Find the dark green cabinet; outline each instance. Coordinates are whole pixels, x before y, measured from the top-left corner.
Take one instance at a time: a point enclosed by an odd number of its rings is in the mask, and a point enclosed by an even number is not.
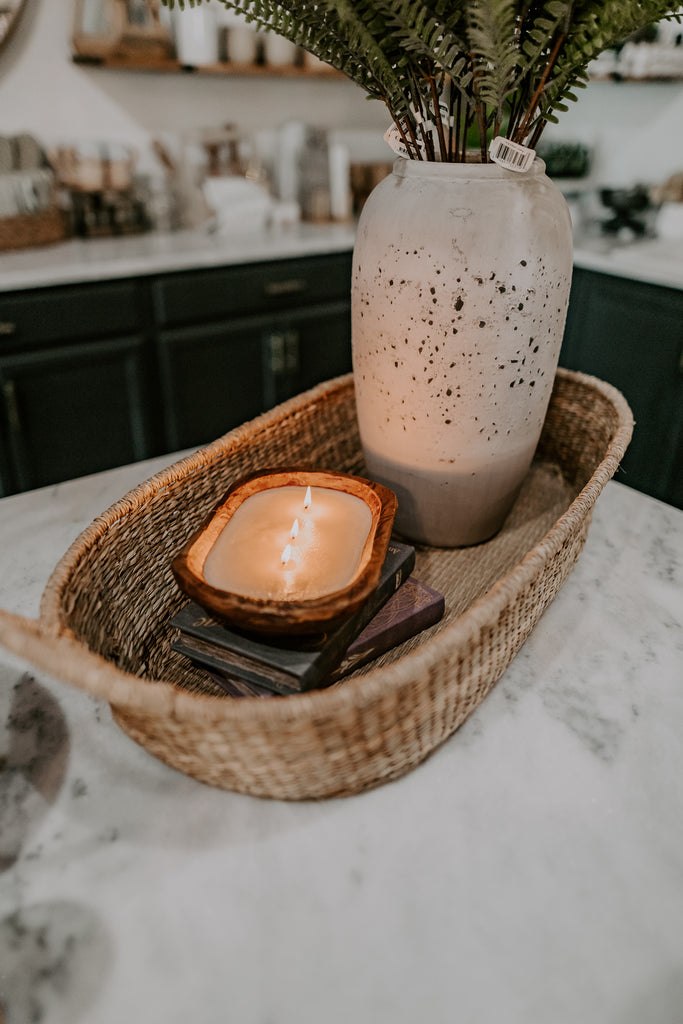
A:
[[[94,342],[0,356],[0,411],[6,438],[5,455],[16,490],[27,490],[146,458],[152,451],[146,401],[144,358],[144,338],[135,337]]]
[[[0,444],[0,498],[7,496],[11,492],[9,468],[6,459],[6,454]]]
[[[351,369],[350,320],[351,252],[146,276],[139,278],[0,293],[0,497],[179,449],[203,445],[295,393]]]
[[[566,367],[592,374],[615,385],[625,396],[633,412],[635,424],[632,440],[615,479],[662,500],[683,507],[681,472],[683,460],[683,292],[633,280],[577,268],[574,273],[568,317],[560,361]]]
[[[280,315],[274,323],[272,319],[261,327],[261,335],[264,369],[264,389],[268,408],[325,380],[351,371],[350,318],[350,304],[348,300],[313,307],[294,314]]]
[[[263,379],[259,331],[239,324],[220,323],[162,332],[158,341],[158,352],[163,416],[165,431],[165,446],[169,452],[209,442],[263,410]]]
[[[158,340],[158,355],[166,444],[169,450],[177,450],[210,441],[265,410],[323,380],[349,371],[351,367],[350,331],[348,302],[339,302],[277,315],[258,316],[160,332]]]
[[[104,337],[131,335],[137,333],[145,320],[147,300],[144,284],[134,279],[36,289],[0,294],[0,353],[15,348],[37,347],[60,342],[70,343]]]
[[[310,386],[351,369],[350,314],[351,253],[170,274],[153,281],[153,299],[166,449],[170,451],[206,443],[237,425]]]
[[[679,444],[677,457],[674,464],[673,473],[673,480],[672,487],[669,499],[670,503],[683,510],[683,444]]]
[[[350,299],[351,252],[344,252],[314,257],[288,259],[202,270],[184,271],[159,277],[154,286],[155,321],[162,326],[179,326],[259,314],[281,314],[287,311],[318,306],[341,299]]]
[[[149,457],[159,448],[154,432],[154,416],[149,404],[150,380],[149,302],[145,286],[134,279],[24,290],[0,295],[0,473],[5,494],[30,489]]]

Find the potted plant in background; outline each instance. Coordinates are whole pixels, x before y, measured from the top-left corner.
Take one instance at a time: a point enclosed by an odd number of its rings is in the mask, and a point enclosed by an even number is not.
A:
[[[297,0],[285,6],[271,0],[222,0],[258,26],[278,33],[340,70],[388,108],[392,124],[385,137],[398,154],[393,173],[376,188],[363,208],[355,247],[352,289],[352,344],[358,419],[368,473],[398,493],[397,527],[411,539],[445,547],[472,544],[490,537],[501,526],[532,460],[548,404],[562,339],[572,271],[572,227],[565,201],[534,152],[546,124],[553,121],[586,82],[588,65],[601,53],[651,23],[676,14],[679,5],[655,0],[309,0]]]

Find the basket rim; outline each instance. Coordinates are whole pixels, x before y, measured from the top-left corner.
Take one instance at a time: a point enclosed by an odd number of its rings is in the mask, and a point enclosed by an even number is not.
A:
[[[60,597],[63,586],[87,549],[99,542],[109,529],[144,505],[154,495],[247,441],[256,442],[260,433],[281,421],[296,419],[297,414],[321,400],[353,387],[352,373],[327,381],[285,402],[151,476],[115,502],[78,535],[56,565],[42,594],[37,632],[65,650],[73,660],[72,670],[58,676],[120,710],[165,713],[177,718],[204,721],[251,720],[255,723],[282,725],[300,718],[332,714],[342,716],[345,710],[372,703],[382,694],[409,685],[454,647],[467,645],[484,627],[496,620],[513,598],[523,590],[542,566],[560,549],[575,523],[590,515],[597,498],[618,467],[633,431],[633,417],[626,399],[613,385],[589,375],[558,367],[557,378],[579,384],[601,395],[616,411],[616,425],[604,455],[582,489],[548,531],[521,560],[440,633],[396,661],[343,681],[344,685],[292,695],[286,699],[266,701],[246,697],[239,700],[182,690],[164,679],[144,679],[123,670],[86,647],[62,624]]]

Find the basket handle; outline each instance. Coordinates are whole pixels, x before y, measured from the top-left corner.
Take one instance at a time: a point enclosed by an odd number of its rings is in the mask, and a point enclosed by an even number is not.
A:
[[[180,693],[168,683],[141,679],[124,672],[68,635],[51,630],[38,620],[28,618],[0,609],[0,644],[12,653],[46,673],[113,705],[131,710],[148,708],[152,693],[155,712],[163,714],[174,714],[178,709]]]

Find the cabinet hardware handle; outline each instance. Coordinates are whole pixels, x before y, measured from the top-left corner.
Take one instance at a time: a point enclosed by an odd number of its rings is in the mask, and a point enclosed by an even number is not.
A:
[[[683,372],[683,345],[681,348],[679,360],[679,370],[682,374]]]
[[[287,280],[267,282],[264,287],[267,296],[274,297],[302,293],[307,289],[307,281],[304,279],[287,279]]]
[[[0,337],[6,337],[11,336],[15,334],[17,329],[16,324],[11,322],[6,322],[0,321]]]
[[[283,335],[275,334],[271,334],[268,338],[268,353],[271,373],[275,376],[281,375],[284,371],[285,363],[285,345]]]
[[[293,329],[279,333],[275,333],[268,336],[268,353],[271,373],[275,376],[279,376],[289,373],[296,373],[299,369],[299,333]]]
[[[285,333],[285,364],[287,373],[298,373],[300,368],[299,345],[299,331],[291,330]]]
[[[17,397],[15,380],[10,379],[3,382],[3,393],[5,398],[9,423],[11,431],[16,434],[21,433],[21,421],[19,411],[19,405]]]

